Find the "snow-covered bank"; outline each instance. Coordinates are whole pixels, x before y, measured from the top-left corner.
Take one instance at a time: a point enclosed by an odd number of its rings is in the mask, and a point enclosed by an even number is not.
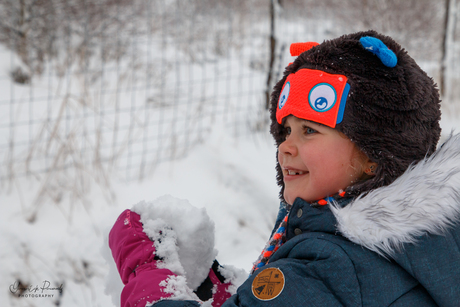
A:
[[[104,291],[108,266],[101,253],[102,246],[106,244],[108,232],[119,214],[124,210],[143,200],[150,201],[166,194],[187,200],[194,206],[205,209],[215,224],[215,247],[218,252],[217,259],[223,264],[229,264],[248,271],[262,249],[272,227],[278,207],[278,189],[275,182],[275,149],[267,132],[233,138],[227,128],[217,125],[202,145],[195,148],[185,159],[159,165],[144,182],[120,182],[115,179],[112,188],[116,201],[108,201],[100,187],[94,184],[89,197],[91,203],[84,204],[65,199],[59,204],[47,202],[40,206],[35,222],[27,223],[26,218],[39,184],[28,179],[17,180],[11,194],[2,196],[0,231],[3,235],[0,248],[0,301],[2,305],[21,306],[28,302],[40,306],[54,306],[55,302],[60,301],[61,306],[112,306],[112,300]],[[53,287],[63,284],[62,296],[56,291],[47,291],[55,297],[15,298],[8,287],[17,280],[41,287],[46,279]]]

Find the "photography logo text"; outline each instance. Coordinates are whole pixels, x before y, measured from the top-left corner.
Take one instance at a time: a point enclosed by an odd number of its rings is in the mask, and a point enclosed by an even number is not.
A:
[[[61,295],[63,290],[63,283],[58,286],[52,286],[49,280],[44,280],[41,284],[33,285],[34,284],[26,285],[22,284],[18,279],[17,281],[10,285],[9,289],[12,294],[18,297],[32,298],[53,297],[56,295]]]

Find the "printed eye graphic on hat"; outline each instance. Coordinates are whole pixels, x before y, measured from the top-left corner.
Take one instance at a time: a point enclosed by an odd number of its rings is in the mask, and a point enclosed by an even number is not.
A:
[[[320,83],[313,87],[310,92],[308,97],[309,103],[313,110],[320,112],[325,112],[331,109],[334,105],[337,99],[337,95],[335,90],[333,86],[327,83]]]
[[[285,104],[288,98],[290,90],[290,82],[287,82],[285,85],[283,90],[280,95],[279,102],[279,109],[281,109]]]

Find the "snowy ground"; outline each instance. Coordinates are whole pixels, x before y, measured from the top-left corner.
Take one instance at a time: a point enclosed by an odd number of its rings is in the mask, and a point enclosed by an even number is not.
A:
[[[84,206],[78,203],[72,206],[64,202],[58,205],[48,202],[40,208],[36,221],[32,224],[25,221],[37,184],[25,179],[17,182],[10,195],[1,195],[0,230],[3,237],[0,244],[0,305],[5,306],[51,306],[59,299],[62,306],[112,306],[111,298],[104,293],[105,279],[109,268],[101,254],[101,248],[105,246],[107,233],[117,217],[121,212],[142,200],[153,200],[165,194],[188,200],[194,206],[204,208],[215,223],[217,258],[222,264],[230,264],[248,271],[262,249],[271,229],[278,207],[278,189],[275,183],[275,150],[268,132],[232,138],[226,128],[217,124],[202,146],[198,146],[183,160],[161,164],[145,182],[115,182],[112,188],[116,197],[115,201],[109,201],[98,186],[94,185],[91,195],[91,204]],[[51,298],[16,298],[11,295],[9,288],[17,279],[41,287],[46,280],[56,287],[63,283],[63,294],[61,298],[57,297],[58,291],[47,290],[49,294],[56,294]]]

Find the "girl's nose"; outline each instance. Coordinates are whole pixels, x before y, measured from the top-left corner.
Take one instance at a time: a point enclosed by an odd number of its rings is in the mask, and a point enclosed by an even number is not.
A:
[[[298,154],[298,150],[293,136],[291,135],[289,136],[288,136],[284,142],[279,145],[279,153],[284,155],[288,155],[295,156]]]

